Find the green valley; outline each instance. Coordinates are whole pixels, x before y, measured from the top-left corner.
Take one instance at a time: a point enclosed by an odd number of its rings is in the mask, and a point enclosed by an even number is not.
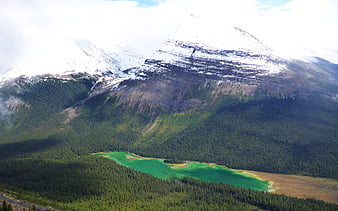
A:
[[[15,85],[0,88],[3,100],[21,99],[0,120],[0,192],[21,200],[26,200],[37,205],[50,206],[58,210],[192,210],[337,210],[337,205],[313,199],[298,199],[281,195],[246,189],[216,182],[199,181],[192,178],[179,178],[172,180],[164,180],[117,164],[107,159],[90,155],[97,152],[120,151],[134,152],[144,157],[157,157],[170,160],[187,160],[218,164],[238,169],[246,169],[336,178],[337,174],[337,103],[320,98],[294,99],[285,99],[273,97],[256,97],[233,95],[222,95],[204,105],[182,111],[169,111],[140,104],[131,105],[121,102],[121,98],[118,94],[108,91],[88,96],[96,79],[83,75],[79,75],[70,80],[52,78],[31,82],[17,81]],[[211,96],[207,87],[192,87],[205,93],[200,99],[207,100]],[[70,119],[70,111],[74,113]]]

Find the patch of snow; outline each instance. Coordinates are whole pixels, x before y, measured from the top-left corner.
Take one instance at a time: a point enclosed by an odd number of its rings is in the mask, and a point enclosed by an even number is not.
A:
[[[185,67],[195,59],[200,60],[209,60],[214,62],[208,64],[208,67],[218,67],[225,66],[232,62],[235,67],[236,63],[242,67],[244,67],[259,70],[263,70],[261,74],[263,75],[280,73],[285,70],[286,66],[278,62],[281,58],[273,51],[262,43],[252,35],[241,29],[227,24],[221,25],[210,24],[212,20],[204,19],[194,16],[190,16],[180,26],[175,34],[171,36],[169,40],[165,42],[159,50],[153,54],[152,59],[156,60],[160,60],[165,63],[176,64],[178,61],[180,66]],[[199,71],[199,68],[195,68],[191,65],[191,70]]]
[[[226,23],[222,24],[222,20],[217,22],[221,24],[214,24],[215,20],[211,19],[203,18],[204,19],[194,16],[190,16],[182,23],[175,34],[171,38],[171,40],[177,40],[188,43],[198,43],[210,47],[219,49],[234,50],[242,50],[256,52],[263,52],[270,51],[268,47],[264,45],[253,36],[243,30],[233,26]]]
[[[63,39],[61,40],[56,40],[46,45],[42,45],[35,51],[26,55],[14,63],[11,67],[1,70],[0,83],[13,78],[21,76],[25,76],[29,77],[39,75],[47,74],[56,75],[60,75],[84,72],[94,75],[96,74],[101,75],[111,75],[117,78],[136,78],[134,74],[129,75],[123,72],[125,69],[141,65],[144,61],[143,57],[137,53],[127,48],[122,49],[115,46],[109,46],[106,50],[98,47],[86,40],[79,40]]]

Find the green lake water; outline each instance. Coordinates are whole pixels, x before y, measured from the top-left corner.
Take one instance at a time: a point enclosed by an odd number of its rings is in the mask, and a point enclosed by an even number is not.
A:
[[[212,182],[216,182],[233,185],[245,188],[257,190],[262,191],[267,191],[269,187],[269,182],[261,180],[237,170],[231,170],[223,166],[209,164],[196,162],[187,162],[180,165],[176,165],[164,163],[164,159],[149,158],[138,156],[124,152],[109,152],[107,153],[100,153],[97,155],[106,157],[116,162],[121,165],[131,168],[137,171],[149,174],[162,179],[180,179],[184,177],[188,177],[203,181]]]

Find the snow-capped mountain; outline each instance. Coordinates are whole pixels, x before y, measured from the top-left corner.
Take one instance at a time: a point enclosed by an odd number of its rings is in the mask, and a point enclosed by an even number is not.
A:
[[[253,84],[257,84],[264,76],[274,75],[288,71],[286,61],[275,52],[265,45],[254,36],[240,28],[228,25],[215,26],[195,16],[190,16],[178,29],[176,33],[172,35],[152,57],[145,60],[148,66],[144,70],[152,72],[170,71],[172,69],[177,69],[198,74],[221,81],[232,81],[247,82]]]
[[[201,18],[197,16],[191,15],[186,18],[178,28],[176,32],[171,36],[171,40],[177,40],[188,43],[196,43],[203,44],[212,48],[231,50],[242,50],[254,52],[271,52],[268,46],[266,46],[255,37],[249,33],[243,30],[228,23],[214,24],[213,25],[214,19]]]
[[[123,48],[116,46],[108,46],[105,50],[86,40],[80,40],[66,39],[57,43],[53,43],[47,46],[43,46],[38,50],[14,62],[10,67],[2,69],[1,72],[0,82],[3,81],[21,76],[32,76],[48,74],[55,75],[64,75],[82,72],[88,73],[92,75],[103,75],[115,78],[133,78],[136,76],[131,73],[127,75],[122,71],[132,66],[138,66],[144,62],[143,56],[128,48]]]
[[[58,39],[29,56],[15,62],[10,68],[1,71],[1,82],[22,75],[30,76],[46,74],[61,75],[83,72],[99,76],[98,84],[101,90],[116,87],[123,81],[133,79],[144,79],[149,77],[151,73],[160,73],[178,70],[221,82],[232,81],[257,86],[266,85],[272,81],[266,78],[280,77],[288,78],[300,69],[313,68],[309,66],[300,68],[295,60],[286,59],[270,48],[253,35],[243,29],[227,24],[210,24],[213,20],[190,15],[178,26],[175,34],[168,34],[168,38],[159,49],[154,52],[152,56],[148,57],[129,47],[118,46],[113,40],[102,47],[87,40]],[[306,70],[308,75],[312,71]],[[316,66],[316,70],[321,69]],[[312,63],[316,63],[315,59]]]

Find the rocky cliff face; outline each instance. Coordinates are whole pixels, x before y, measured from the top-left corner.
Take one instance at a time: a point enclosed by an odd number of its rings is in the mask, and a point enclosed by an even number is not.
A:
[[[317,59],[312,62],[285,59],[277,55],[252,35],[238,28],[228,28],[229,34],[234,34],[233,39],[219,45],[225,48],[215,48],[202,43],[181,41],[185,40],[195,40],[181,36],[175,35],[173,39],[169,40],[150,58],[145,60],[145,64],[137,68],[138,76],[135,80],[128,80],[121,83],[117,90],[113,88],[112,92],[120,96],[121,102],[131,105],[159,107],[165,110],[183,110],[200,105],[207,104],[222,94],[235,94],[245,96],[266,96],[282,98],[308,98],[315,94],[324,96],[337,101],[337,78],[338,66],[324,60]],[[232,42],[239,42],[238,47]]]

